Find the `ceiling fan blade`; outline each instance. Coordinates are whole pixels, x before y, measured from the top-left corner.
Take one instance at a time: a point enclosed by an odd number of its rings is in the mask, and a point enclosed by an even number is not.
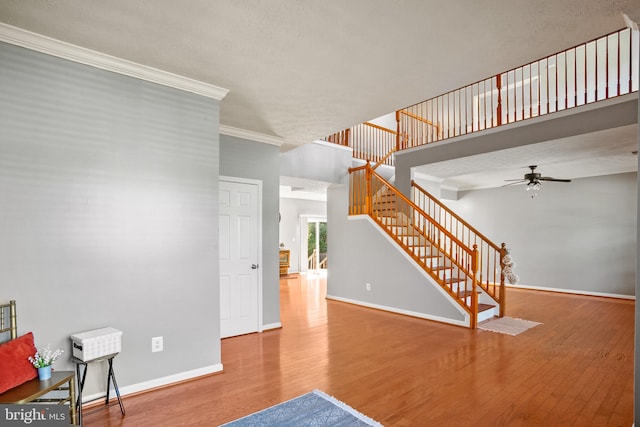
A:
[[[527,183],[527,180],[516,180],[519,182],[512,182],[501,186],[501,187],[505,187],[510,186],[523,184]],[[511,181],[515,181],[513,180],[508,180]]]
[[[571,179],[559,179],[548,177],[541,176],[541,173],[535,172],[537,166],[533,165],[528,168],[532,171],[524,175],[524,179],[508,179],[503,181],[510,183],[501,186],[503,187],[512,185],[525,184],[531,186],[526,189],[533,188],[536,190],[541,189],[542,181],[559,182],[571,182]]]
[[[557,179],[549,177],[540,177],[539,180],[547,181],[562,182],[571,182],[571,179]]]

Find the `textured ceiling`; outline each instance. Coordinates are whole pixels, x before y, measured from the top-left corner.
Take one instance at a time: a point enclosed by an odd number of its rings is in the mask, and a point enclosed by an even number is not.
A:
[[[640,20],[640,0],[460,0],[456,1],[406,0],[241,0],[82,0],[1,0],[0,21],[27,30],[90,49],[229,89],[221,107],[221,124],[282,138],[285,150],[395,110],[624,27],[621,12],[629,14],[635,21]]]
[[[637,124],[603,131],[504,150],[435,163],[416,168],[416,173],[441,179],[443,185],[460,190],[466,190],[497,187],[507,184],[504,180],[522,178],[524,174],[530,172],[527,166],[538,165],[536,172],[549,177],[572,179],[638,171],[638,158],[632,152],[637,149]],[[544,185],[563,185],[550,183]]]
[[[286,144],[298,145],[544,56],[623,27],[622,11],[634,16],[640,9],[640,0],[510,0],[463,1],[313,0],[108,0],[1,0],[0,20],[8,24],[80,46],[226,88],[231,90],[222,103],[221,124],[281,137]]]

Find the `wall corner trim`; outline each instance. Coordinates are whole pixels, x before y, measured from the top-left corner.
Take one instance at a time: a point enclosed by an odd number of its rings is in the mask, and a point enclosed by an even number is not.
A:
[[[280,137],[265,134],[244,129],[232,127],[226,125],[220,124],[219,131],[220,133],[225,135],[249,140],[273,145],[280,146],[284,143],[284,139]]]
[[[78,46],[0,22],[0,41],[64,59],[123,75],[193,93],[221,101],[230,90],[224,88],[137,63]]]

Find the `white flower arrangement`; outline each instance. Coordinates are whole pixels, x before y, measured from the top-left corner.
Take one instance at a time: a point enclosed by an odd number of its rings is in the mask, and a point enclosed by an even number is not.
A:
[[[515,268],[515,262],[513,262],[512,258],[508,253],[503,257],[502,264],[502,273],[506,279],[508,283],[513,284],[517,284],[519,281],[519,276],[513,273],[513,268]]]
[[[48,344],[42,352],[41,352],[36,349],[36,352],[33,357],[29,355],[28,359],[33,365],[35,368],[39,368],[46,367],[52,365],[55,361],[63,352],[63,350],[57,349],[55,351],[51,351],[50,347]]]

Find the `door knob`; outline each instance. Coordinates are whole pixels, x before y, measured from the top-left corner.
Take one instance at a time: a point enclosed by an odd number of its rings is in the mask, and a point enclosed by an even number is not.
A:
[[[255,270],[256,269],[258,268],[258,264],[253,264],[252,263],[251,268]]]

